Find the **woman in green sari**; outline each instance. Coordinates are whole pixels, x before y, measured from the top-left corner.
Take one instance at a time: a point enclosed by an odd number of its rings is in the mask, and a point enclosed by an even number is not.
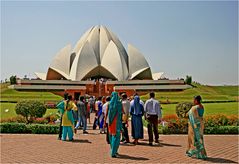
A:
[[[202,100],[201,96],[195,96],[194,99],[194,105],[190,110],[188,114],[189,114],[188,133],[188,147],[186,153],[187,156],[191,157],[195,156],[199,159],[206,159],[207,157],[206,150],[205,150],[203,137],[204,125],[203,119],[204,109],[203,105],[201,103]]]
[[[122,112],[122,104],[120,100],[117,92],[112,92],[110,103],[109,102],[108,108],[106,111],[106,116],[107,116],[109,121],[108,125],[109,135],[109,139],[111,151],[111,157],[115,158],[118,153],[118,150],[120,142],[120,134],[122,126],[122,122],[121,118]],[[105,119],[107,119],[106,117]]]

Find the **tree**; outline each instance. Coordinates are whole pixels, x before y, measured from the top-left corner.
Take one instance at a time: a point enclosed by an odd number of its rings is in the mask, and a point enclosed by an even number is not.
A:
[[[30,101],[21,101],[18,103],[17,104],[15,108],[16,114],[22,115],[26,119],[27,123],[31,123],[33,120],[33,118],[37,117],[41,117],[45,114],[47,109],[46,110],[46,106],[42,103],[38,101],[32,101],[28,100]]]
[[[188,76],[187,74],[185,81],[186,84],[191,85],[192,81],[192,76]]]
[[[194,103],[188,102],[183,102],[176,105],[176,113],[179,118],[188,118],[188,113],[191,108],[192,108],[193,104]]]
[[[10,79],[10,83],[11,85],[16,84],[16,74],[15,76],[11,76]]]

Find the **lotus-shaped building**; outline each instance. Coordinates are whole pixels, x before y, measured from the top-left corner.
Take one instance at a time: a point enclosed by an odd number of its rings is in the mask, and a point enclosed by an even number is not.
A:
[[[151,70],[148,63],[144,57],[136,48],[131,45],[128,45],[128,52],[124,47],[118,37],[107,28],[104,26],[94,26],[84,33],[73,49],[68,45],[62,49],[57,53],[49,67],[47,74],[37,73],[36,74],[40,79],[45,80],[51,80],[66,79],[74,81],[80,81],[98,78],[104,78],[121,81],[128,80],[139,79],[137,80],[148,79],[152,79],[152,75]]]

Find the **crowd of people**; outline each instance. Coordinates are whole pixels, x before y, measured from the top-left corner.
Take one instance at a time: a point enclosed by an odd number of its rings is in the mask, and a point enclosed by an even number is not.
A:
[[[59,139],[65,141],[67,137],[71,142],[75,132],[76,134],[78,129],[83,129],[83,134],[88,134],[87,129],[87,118],[90,124],[90,114],[94,113],[93,129],[99,128],[99,134],[106,134],[106,142],[110,145],[111,151],[111,157],[118,157],[118,150],[120,142],[125,144],[130,143],[130,139],[128,129],[130,117],[131,119],[131,133],[133,140],[131,143],[136,145],[139,144],[139,139],[144,139],[143,118],[147,121],[147,128],[149,140],[149,145],[151,146],[159,144],[158,124],[162,121],[162,113],[159,101],[155,99],[155,93],[151,92],[149,95],[149,99],[144,103],[136,93],[133,97],[128,97],[124,92],[121,96],[116,92],[112,92],[111,96],[94,98],[93,96],[87,97],[81,95],[78,100],[73,101],[71,95],[65,94],[64,96],[64,100],[60,102],[57,106],[61,114]],[[197,96],[193,98],[195,106],[189,111],[189,121],[188,144],[188,148],[185,154],[190,157],[196,155],[197,158],[207,158],[203,140],[203,117],[204,109],[201,103],[201,96]]]

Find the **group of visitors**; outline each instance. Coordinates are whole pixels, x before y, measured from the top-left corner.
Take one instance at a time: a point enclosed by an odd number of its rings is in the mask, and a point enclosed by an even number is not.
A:
[[[81,96],[77,102],[72,101],[72,96],[65,94],[64,99],[57,106],[61,113],[61,122],[59,139],[65,141],[68,134],[69,140],[73,140],[73,131],[76,131],[81,126],[83,126],[83,133],[87,134],[87,120],[91,112],[95,112],[95,117],[93,125],[93,129],[99,128],[101,134],[106,134],[106,142],[110,144],[111,152],[111,157],[118,157],[118,150],[120,143],[130,143],[129,132],[128,134],[129,119],[131,116],[131,133],[133,140],[132,144],[139,145],[139,139],[144,139],[143,118],[147,121],[147,128],[149,139],[149,144],[150,146],[154,145],[153,140],[156,145],[159,144],[158,124],[162,121],[162,113],[159,101],[155,99],[155,93],[151,91],[149,99],[144,103],[136,93],[131,100],[124,92],[121,96],[116,92],[112,92],[111,96],[104,97],[98,97],[97,102],[93,96],[86,100],[84,96]],[[204,146],[203,135],[203,117],[204,109],[201,103],[201,97],[197,95],[194,99],[194,105],[189,112],[188,149],[187,147],[186,155],[190,157],[196,155],[197,158],[205,159],[207,156]]]

